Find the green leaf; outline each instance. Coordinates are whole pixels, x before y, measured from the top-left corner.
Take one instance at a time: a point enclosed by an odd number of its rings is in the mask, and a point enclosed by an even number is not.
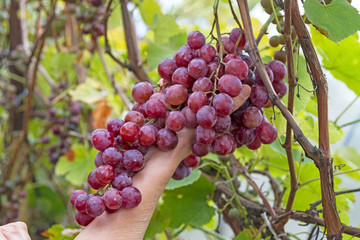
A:
[[[360,29],[360,16],[356,8],[355,8],[346,0],[333,0],[331,4],[326,5],[322,4],[317,0],[306,0],[304,4],[305,13],[308,18],[314,25],[323,29],[328,33],[329,39],[335,42],[339,42],[349,36],[355,33]]]
[[[28,198],[28,211],[31,212],[33,211],[47,222],[60,222],[63,217],[67,211],[66,206],[57,191],[55,191],[52,187],[47,184],[34,183],[29,186],[27,190]],[[30,216],[33,214],[29,214]]]
[[[86,79],[88,80],[84,83],[78,84],[74,89],[69,91],[69,95],[71,96],[73,100],[77,101],[81,101],[86,103],[88,104],[92,104],[103,98],[105,94],[100,91],[99,92],[97,88],[96,90],[96,82],[90,79]]]
[[[209,222],[215,213],[215,209],[209,206],[207,202],[208,195],[213,191],[214,185],[204,177],[202,175],[197,181],[190,185],[170,190],[165,191],[163,198],[164,202],[160,210],[165,216],[169,216],[170,220],[169,226],[173,228],[178,228],[183,224],[187,224],[192,225],[195,227],[199,227]]]
[[[358,36],[356,35],[347,38],[340,42],[338,45],[332,42],[318,32],[312,27],[312,38],[315,45],[318,51],[323,58],[322,62],[324,67],[331,72],[332,75],[339,80],[345,83],[349,89],[353,90],[355,94],[360,95],[360,70],[359,66],[360,62],[359,55],[360,57],[360,44],[358,40]]]
[[[138,8],[139,8],[140,13],[145,24],[152,28],[153,26],[153,19],[155,15],[156,14],[161,15],[161,8],[158,3],[154,0],[145,0],[143,1],[142,1]]]
[[[66,180],[68,180],[71,184],[76,185],[80,185],[86,182],[88,175],[95,167],[94,163],[94,159],[98,151],[94,147],[90,151],[80,144],[75,144],[71,147],[74,154],[74,159],[69,159],[65,156],[61,157],[56,165],[55,170],[55,174],[65,176]]]
[[[155,42],[159,44],[167,43],[170,37],[178,34],[181,32],[180,28],[176,22],[174,16],[167,14],[165,15],[155,15],[153,22],[154,28]]]
[[[253,238],[256,232],[255,230],[255,233],[249,229],[244,229],[244,230],[240,232],[237,236],[232,239],[235,240],[244,240],[253,239],[255,238]],[[255,239],[258,240],[256,239],[261,239],[261,234],[258,234],[256,238]]]
[[[345,171],[357,169],[360,167],[360,155],[358,151],[354,148],[350,147],[343,147],[339,149],[333,154],[334,160],[334,165],[337,169],[341,168],[341,171]],[[360,173],[358,172],[351,172],[353,173],[349,173],[346,175],[356,179],[360,179]]]
[[[171,179],[168,183],[166,187],[166,190],[173,190],[173,189],[189,185],[198,180],[201,175],[201,171],[197,170],[195,171],[193,171],[190,175],[183,179],[179,180],[177,180]]]

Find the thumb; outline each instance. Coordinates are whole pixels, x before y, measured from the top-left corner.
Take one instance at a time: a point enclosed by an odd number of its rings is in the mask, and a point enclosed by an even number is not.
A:
[[[242,90],[239,95],[233,98],[234,104],[234,111],[236,111],[240,106],[244,104],[244,103],[249,97],[251,93],[251,87],[248,85],[243,83]]]

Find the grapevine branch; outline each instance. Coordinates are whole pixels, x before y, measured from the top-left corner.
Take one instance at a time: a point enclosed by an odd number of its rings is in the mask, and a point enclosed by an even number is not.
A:
[[[324,217],[327,230],[327,237],[330,239],[342,239],[342,227],[336,207],[336,201],[334,191],[333,173],[332,160],[330,152],[328,125],[328,88],[326,78],[323,72],[311,39],[310,35],[300,14],[297,1],[294,1],[292,7],[291,17],[307,62],[309,66],[313,80],[317,86],[316,88],[318,107],[319,144],[319,150],[320,154],[317,161],[314,161],[320,172],[322,201],[324,209]]]
[[[285,45],[287,57],[288,81],[289,85],[288,100],[288,108],[291,113],[293,113],[294,101],[294,94],[296,85],[296,81],[294,71],[294,66],[292,46],[291,31],[291,10],[292,0],[284,0],[285,19],[284,30],[284,35],[286,43]],[[289,212],[291,211],[298,185],[295,169],[293,154],[292,149],[293,142],[292,141],[292,130],[288,120],[287,122],[286,133],[286,139],[284,145],[286,151],[289,169],[290,174],[291,186],[289,195],[286,207],[285,212]],[[290,217],[290,214],[286,218],[282,219],[276,227],[278,231],[283,232],[284,225],[286,224]]]
[[[284,104],[277,96],[271,83],[269,77],[266,72],[265,67],[262,61],[258,50],[255,41],[253,31],[251,24],[250,16],[248,6],[246,1],[242,0],[237,0],[239,6],[242,19],[244,26],[245,34],[247,41],[245,48],[254,62],[258,70],[263,81],[264,85],[268,92],[269,98],[272,102],[272,103],[278,107],[282,114],[288,121],[294,132],[294,134],[297,140],[303,148],[307,156],[312,159],[318,159],[319,151],[316,147],[314,147],[311,143],[305,136],[291,113]]]
[[[129,68],[135,75],[139,81],[146,81],[151,83],[151,81],[143,68],[140,60],[140,56],[138,47],[138,43],[136,34],[135,30],[135,26],[131,15],[127,8],[127,6],[128,0],[119,0],[121,4],[121,11],[123,22],[125,36],[126,44],[127,44],[128,56],[130,62],[129,64]]]

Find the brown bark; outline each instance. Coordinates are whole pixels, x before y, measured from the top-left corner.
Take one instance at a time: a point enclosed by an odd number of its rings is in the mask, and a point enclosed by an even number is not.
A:
[[[9,22],[10,28],[9,34],[10,52],[16,50],[18,46],[22,45],[21,27],[20,20],[18,16],[19,4],[18,0],[12,0],[11,2],[9,15],[10,17]],[[17,107],[12,107],[9,112],[10,116],[8,130],[9,128],[9,135],[12,136],[13,131],[18,131],[22,129],[22,124],[23,120],[22,113]],[[24,85],[18,81],[11,79],[11,84],[16,86],[16,94],[17,96],[24,91]],[[24,73],[16,68],[16,66],[9,66],[9,72],[16,75],[23,77]]]
[[[315,85],[318,104],[319,147],[320,153],[320,157],[315,162],[315,163],[319,170],[320,174],[322,199],[323,200],[324,216],[325,223],[327,230],[327,235],[328,239],[342,239],[342,226],[336,207],[336,201],[334,191],[333,173],[332,160],[330,152],[328,125],[328,88],[326,78],[323,72],[319,61],[317,57],[316,52],[312,43],[310,35],[301,17],[298,7],[297,1],[294,1],[292,9],[292,13],[293,23],[306,59],[310,69],[312,79]]]

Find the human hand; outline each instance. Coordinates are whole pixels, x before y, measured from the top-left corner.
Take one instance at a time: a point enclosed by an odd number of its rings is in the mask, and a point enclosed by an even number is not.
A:
[[[25,223],[21,222],[13,222],[15,223],[11,223],[1,226],[0,227],[0,240],[31,240],[30,237],[28,233],[27,225]]]
[[[177,133],[178,137],[178,144],[173,150],[166,152],[161,151],[156,148],[149,149],[145,157],[146,163],[145,168],[136,174],[133,178],[133,186],[139,189],[142,195],[142,202],[136,208],[128,209],[119,209],[116,213],[110,214],[106,213],[97,218],[91,223],[78,235],[77,240],[86,239],[124,239],[129,240],[134,239],[142,239],[146,230],[154,210],[159,199],[167,184],[180,162],[191,153],[191,147],[192,139],[196,129],[185,128]],[[249,97],[251,90],[249,86],[244,84],[241,92],[237,97],[233,98],[235,105],[234,110],[240,107]]]

